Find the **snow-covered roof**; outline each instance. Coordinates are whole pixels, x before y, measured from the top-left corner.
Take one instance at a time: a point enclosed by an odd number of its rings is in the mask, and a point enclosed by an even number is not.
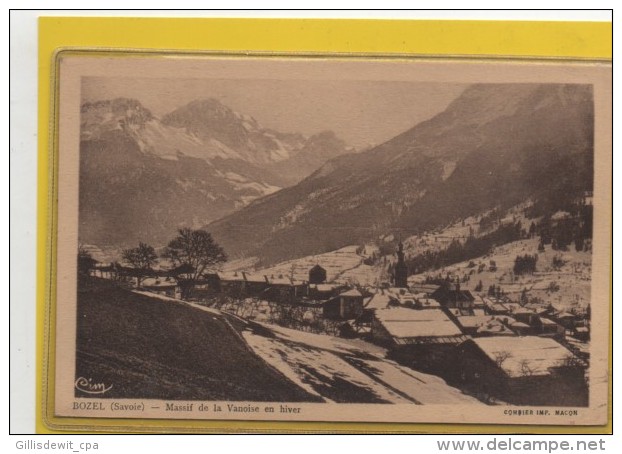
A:
[[[420,292],[415,292],[411,291],[411,294],[417,299],[424,299],[428,297],[427,294],[428,293]]]
[[[457,317],[458,324],[464,329],[475,329],[478,334],[482,335],[486,334],[491,335],[505,335],[512,336],[516,334],[504,325],[517,322],[513,318],[505,316],[497,316],[491,315],[479,314],[477,315],[466,315]]]
[[[567,319],[576,318],[576,316],[570,313],[566,312],[560,312],[554,315],[554,316],[559,319]]]
[[[549,308],[545,306],[533,304],[526,304],[524,307],[538,314],[543,314],[548,312]]]
[[[492,320],[491,322],[486,324],[482,326],[477,329],[477,335],[502,336],[516,336],[516,333],[509,328],[504,325],[501,321],[497,320]]]
[[[420,310],[403,308],[399,308],[381,309],[376,311],[375,315],[378,320],[390,335],[395,338],[439,337],[456,336],[461,336],[462,332],[454,322],[450,320],[446,314],[441,310]]]
[[[240,272],[232,272],[234,271],[222,272],[222,271],[217,273],[220,279],[224,281],[240,281],[244,279],[242,273]]]
[[[518,377],[528,375],[549,375],[551,368],[563,366],[569,357],[573,356],[571,352],[563,346],[552,339],[534,336],[527,336],[523,337],[498,337],[476,338],[471,340],[481,351],[493,361],[500,365],[501,369],[510,377]]]
[[[286,286],[295,285],[302,285],[304,282],[300,280],[292,279],[288,277],[275,278],[273,277],[264,276],[264,281],[265,281],[272,285],[288,285]]]
[[[472,316],[461,316],[457,317],[457,320],[460,325],[465,328],[474,328],[479,327],[491,322],[496,317],[488,315],[474,315]]]
[[[431,298],[417,298],[415,306],[424,309],[439,309],[441,308],[441,304],[436,300]]]
[[[266,277],[263,275],[246,273],[243,276],[247,282],[264,283],[266,283]]]
[[[339,296],[340,296],[361,297],[362,295],[359,291],[355,289],[350,289],[352,290],[349,290],[340,294]]]
[[[514,314],[535,314],[535,312],[527,308],[523,307],[519,307],[512,310],[513,315]]]
[[[175,287],[177,283],[174,278],[160,278],[155,278],[149,277],[142,280],[142,287]]]
[[[498,304],[502,304],[502,300],[498,298],[494,297],[486,296],[481,298],[485,305],[489,306],[490,305]]]
[[[482,331],[493,329],[496,325],[511,325],[517,322],[514,318],[503,315],[504,316],[492,315],[467,315],[457,317],[458,324],[465,328],[474,328],[479,327],[483,328]]]
[[[342,286],[338,284],[313,284],[309,286],[311,287],[309,288],[314,288],[318,290],[316,291],[323,292],[330,292]]]
[[[388,294],[376,293],[371,299],[366,306],[367,309],[382,309],[387,308],[392,298]]]
[[[509,327],[514,328],[529,328],[529,325],[526,324],[522,322],[516,321],[508,324],[511,326]]]
[[[416,284],[410,286],[411,291],[415,293],[424,293],[429,294],[433,293],[441,287],[439,285],[431,284]]]
[[[401,304],[405,304],[409,299],[412,303],[419,298],[425,298],[426,294],[421,293],[417,294],[413,293],[408,289],[399,287],[391,287],[384,290],[386,294],[388,294],[394,298],[400,301]]]

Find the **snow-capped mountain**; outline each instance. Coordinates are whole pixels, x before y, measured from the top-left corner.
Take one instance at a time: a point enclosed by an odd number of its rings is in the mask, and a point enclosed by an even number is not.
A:
[[[111,131],[121,131],[134,140],[142,152],[151,154],[166,159],[176,159],[179,154],[186,156],[209,160],[219,157],[224,159],[239,158],[237,154],[222,143],[216,140],[203,140],[181,128],[165,125],[138,101],[133,99],[118,98],[116,99],[82,104],[81,109],[81,140],[86,141],[98,140]]]
[[[254,118],[235,112],[214,99],[195,101],[158,119],[136,99],[117,99],[83,103],[81,107],[80,180],[80,240],[87,243],[126,246],[141,240],[158,244],[167,242],[179,226],[197,227],[230,213],[259,198],[296,183],[322,165],[325,160],[350,151],[333,133],[327,132],[307,138],[300,134],[286,134],[262,128]]]
[[[207,144],[213,144],[227,151],[225,158],[239,159],[256,164],[266,164],[286,160],[303,147],[306,139],[300,134],[282,134],[278,132],[262,128],[253,117],[235,112],[215,99],[211,98],[191,102],[163,116],[162,123],[170,127],[179,128]]]
[[[324,131],[308,137],[298,133],[286,133],[264,128],[251,116],[241,114],[232,110],[214,98],[194,101],[162,117],[162,124],[183,131],[192,137],[215,148],[219,158],[241,160],[267,170],[273,175],[278,175],[284,187],[297,183],[321,166],[326,161],[344,153],[353,151],[331,131]]]
[[[568,198],[593,188],[593,98],[591,85],[483,84],[469,87],[441,113],[382,144],[364,152],[336,157],[298,184],[256,201],[249,206],[207,226],[232,257],[258,257],[266,264],[324,252],[357,243],[394,229],[406,234],[445,226],[453,221],[499,206],[509,207],[528,199],[538,199],[540,204],[563,205]]]

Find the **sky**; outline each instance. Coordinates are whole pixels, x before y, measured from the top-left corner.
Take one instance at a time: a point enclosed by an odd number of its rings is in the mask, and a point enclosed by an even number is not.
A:
[[[465,89],[466,85],[428,82],[335,80],[300,80],[252,79],[241,80],[221,79],[209,79],[98,77],[83,77],[82,82],[82,102],[124,97],[137,99],[155,115],[159,117],[194,100],[206,98],[215,98],[239,113],[253,116],[262,126],[282,132],[297,132],[309,135],[325,130],[332,130],[350,145],[359,148],[382,143],[440,112]]]

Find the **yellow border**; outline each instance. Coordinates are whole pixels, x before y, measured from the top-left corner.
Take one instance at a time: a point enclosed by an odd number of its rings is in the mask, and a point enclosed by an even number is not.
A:
[[[45,343],[46,331],[50,326],[52,340],[54,323],[53,299],[48,307],[48,295],[54,295],[55,219],[56,202],[53,148],[56,141],[52,127],[55,118],[53,74],[56,53],[62,48],[141,49],[149,52],[164,49],[190,52],[207,51],[230,53],[298,54],[317,55],[338,53],[351,55],[386,56],[458,57],[585,60],[612,60],[612,24],[608,22],[550,22],[460,21],[295,19],[209,19],[43,17],[39,22],[39,126],[37,306],[37,433],[124,432],[222,432],[433,433],[612,433],[612,410],[610,404],[608,425],[598,427],[434,424],[256,422],[246,421],[98,420],[82,418],[61,418],[53,416],[53,392],[46,398],[44,385],[46,358],[54,355],[54,342]],[[53,360],[48,371],[53,382]]]

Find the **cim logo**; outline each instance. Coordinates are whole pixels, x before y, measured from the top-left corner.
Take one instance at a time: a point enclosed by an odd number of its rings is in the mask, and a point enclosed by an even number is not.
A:
[[[85,393],[97,395],[98,394],[104,394],[110,390],[114,385],[106,386],[103,382],[99,383],[93,382],[94,381],[90,378],[79,377],[75,382],[75,389],[76,389]]]

